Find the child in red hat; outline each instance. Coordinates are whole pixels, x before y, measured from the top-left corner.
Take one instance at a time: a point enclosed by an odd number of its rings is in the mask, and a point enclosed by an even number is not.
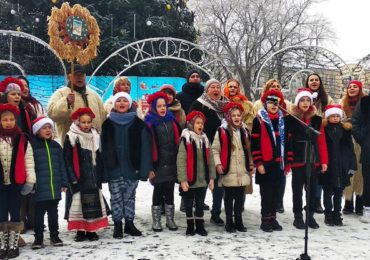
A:
[[[0,118],[1,122],[0,127],[0,246],[0,259],[9,258],[13,258],[19,256],[19,252],[18,243],[20,232],[23,228],[23,223],[20,218],[21,200],[21,195],[26,195],[32,192],[36,180],[33,156],[33,150],[26,137],[21,130],[16,124],[16,118],[19,113],[19,109],[15,106],[10,104],[0,104]]]
[[[186,235],[192,236],[196,233],[202,236],[206,236],[208,234],[204,227],[204,202],[208,186],[211,191],[214,187],[214,180],[216,177],[214,170],[214,164],[213,155],[210,149],[210,143],[206,135],[203,131],[206,119],[203,113],[195,110],[187,115],[186,119],[187,123],[187,127],[182,131],[179,149],[177,156],[177,178],[181,185],[180,190],[186,208],[187,226]],[[195,212],[193,212],[193,204],[195,200]],[[194,222],[197,228],[194,231]]]
[[[226,218],[225,231],[232,233],[236,231],[243,232],[247,231],[246,227],[243,225],[242,212],[244,201],[244,194],[246,186],[250,184],[252,180],[247,172],[253,170],[254,166],[251,154],[250,139],[250,134],[246,126],[243,122],[243,106],[239,103],[230,102],[225,107],[223,111],[226,119],[218,129],[213,142],[212,147],[213,154],[217,172],[220,175],[219,182],[224,188],[224,199]],[[235,220],[233,220],[233,215]]]
[[[71,185],[72,201],[68,213],[68,231],[77,231],[74,241],[79,242],[86,240],[94,241],[99,239],[96,232],[107,227],[108,223],[106,209],[101,190],[101,184],[103,176],[103,170],[101,154],[99,150],[100,146],[100,137],[96,130],[92,126],[92,120],[96,117],[91,109],[87,107],[78,109],[70,115],[73,122],[70,127],[70,129],[67,133],[64,144],[64,156],[67,169],[67,174]]]
[[[256,166],[256,183],[260,185],[261,203],[261,218],[262,222],[260,227],[264,232],[281,231],[282,227],[276,219],[276,212],[280,188],[283,185],[285,174],[290,171],[291,154],[290,150],[289,141],[286,136],[285,129],[285,122],[283,112],[278,108],[284,104],[284,100],[281,92],[277,90],[271,89],[264,93],[261,99],[264,107],[257,112],[257,117],[253,120],[252,141],[252,154],[254,163]]]
[[[353,144],[351,132],[352,124],[348,122],[344,123],[341,122],[344,115],[341,105],[326,105],[324,127],[325,132],[329,163],[327,173],[319,175],[319,180],[322,185],[324,193],[325,223],[329,226],[343,226],[341,215],[341,204],[344,188],[350,184],[350,178],[357,170],[357,162]]]

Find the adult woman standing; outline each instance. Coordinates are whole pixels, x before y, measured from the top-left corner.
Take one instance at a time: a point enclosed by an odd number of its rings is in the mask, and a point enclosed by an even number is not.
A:
[[[354,147],[357,160],[357,170],[352,179],[350,186],[347,186],[344,190],[345,204],[343,210],[343,214],[351,214],[355,209],[355,213],[362,216],[363,210],[363,205],[361,196],[363,192],[363,178],[362,174],[361,165],[359,161],[361,153],[360,145],[354,142]],[[346,119],[350,121],[355,108],[360,99],[364,96],[362,89],[362,82],[355,80],[349,82],[347,86],[345,95],[341,102]],[[354,201],[353,194],[357,195],[356,196],[355,207],[354,209]]]
[[[186,116],[184,111],[179,100],[175,99],[176,95],[176,91],[174,87],[172,85],[168,84],[163,84],[165,85],[162,85],[159,91],[163,92],[167,95],[168,99],[168,108],[174,115],[176,120],[179,124],[182,130],[185,126],[186,120]]]
[[[307,78],[305,83],[305,87],[310,89],[313,93],[317,93],[317,97],[314,100],[314,104],[313,104],[316,108],[316,115],[323,117],[324,116],[325,108],[327,105],[332,104],[335,102],[334,101],[327,93],[324,87],[321,77],[316,73],[311,73]],[[317,184],[315,189],[314,187],[313,192],[317,193],[316,194],[316,203],[315,212],[320,214],[324,213],[324,211],[321,205],[321,201],[322,189],[321,185]]]
[[[207,119],[207,120],[204,126],[204,132],[207,136],[211,144],[213,143],[214,137],[218,127],[221,125],[221,121],[223,118],[223,108],[229,101],[226,97],[222,96],[221,84],[218,80],[214,79],[209,79],[206,83],[203,94],[194,102],[190,108],[190,112],[195,110],[203,113]],[[217,225],[222,226],[224,225],[224,221],[220,218],[221,208],[223,194],[223,190],[220,186],[219,188],[217,183],[218,179],[216,179],[213,192],[213,203],[211,213],[211,222]]]
[[[32,118],[37,118],[44,115],[44,110],[40,102],[35,98],[31,95],[29,82],[27,78],[23,76],[18,76],[17,79],[21,82],[23,83],[23,90],[21,94],[22,99],[25,103],[26,104],[25,108],[30,114]]]

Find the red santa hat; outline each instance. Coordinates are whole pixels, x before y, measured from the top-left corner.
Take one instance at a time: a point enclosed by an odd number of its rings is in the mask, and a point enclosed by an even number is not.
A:
[[[16,78],[11,77],[7,77],[2,81],[0,83],[0,92],[5,93],[12,91],[22,92],[24,88],[23,83],[19,80]]]
[[[282,92],[278,90],[272,89],[271,89],[263,93],[263,94],[261,98],[262,103],[264,104],[268,101],[276,102],[277,103],[281,106],[283,106],[284,102],[284,98]]]
[[[333,104],[329,105],[328,104],[325,108],[325,117],[326,119],[331,116],[334,115],[339,115],[342,120],[343,118],[343,111],[341,105]]]
[[[20,112],[18,108],[15,106],[8,103],[4,104],[0,104],[0,116],[3,113],[7,111],[12,113],[15,115],[13,116],[18,116]]]
[[[38,134],[37,133],[44,125],[49,124],[51,125],[53,132],[54,130],[54,123],[50,118],[45,116],[41,116],[34,120],[33,123],[32,130],[34,135]]]
[[[72,121],[75,121],[79,119],[79,117],[85,114],[89,115],[91,118],[91,119],[95,118],[95,114],[93,112],[89,107],[84,107],[86,108],[80,108],[73,112],[71,116]]]
[[[298,88],[297,91],[297,95],[296,95],[294,104],[297,106],[301,98],[306,97],[310,98],[311,102],[311,104],[313,103],[313,99],[317,98],[317,92],[314,92],[314,93],[308,88]]]
[[[196,119],[198,117],[202,118],[204,123],[206,122],[206,118],[204,114],[202,112],[198,111],[195,111],[195,110],[191,112],[186,116],[186,121],[190,123]]]
[[[362,82],[361,82],[357,80],[353,80],[349,82],[347,86],[347,88],[350,84],[354,84],[357,85],[361,90],[362,88],[362,84],[363,86]]]

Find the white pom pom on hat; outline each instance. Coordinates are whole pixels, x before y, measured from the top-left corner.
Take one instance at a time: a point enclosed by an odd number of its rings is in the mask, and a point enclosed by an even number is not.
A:
[[[308,88],[301,88],[297,89],[297,95],[296,95],[294,104],[297,106],[301,98],[305,97],[309,97],[311,101],[311,103],[313,103],[313,99],[317,98],[317,94],[318,95],[316,92],[312,93],[312,91]]]

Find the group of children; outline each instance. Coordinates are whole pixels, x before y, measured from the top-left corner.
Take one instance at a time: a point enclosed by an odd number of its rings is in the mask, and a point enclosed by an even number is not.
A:
[[[342,226],[340,214],[342,193],[350,177],[357,169],[349,125],[342,124],[343,112],[339,106],[328,106],[324,116],[327,121],[324,125],[321,118],[315,114],[314,97],[310,89],[299,89],[292,110],[294,116],[286,115],[283,109],[284,99],[280,91],[271,89],[261,97],[263,105],[253,122],[253,129],[251,134],[242,120],[244,109],[239,103],[229,102],[223,109],[224,119],[219,127],[211,144],[203,130],[207,119],[202,112],[193,111],[186,116],[186,127],[182,130],[175,117],[168,109],[168,96],[162,92],[156,92],[148,97],[150,108],[143,122],[132,107],[132,100],[129,94],[120,91],[111,98],[113,108],[103,125],[100,135],[92,126],[94,114],[90,108],[80,108],[71,114],[72,123],[64,141],[63,148],[53,138],[54,124],[49,117],[40,117],[32,123],[33,138],[27,138],[16,125],[17,108],[9,104],[0,104],[1,123],[0,128],[0,259],[17,257],[19,253],[17,242],[22,225],[19,215],[21,194],[34,192],[35,214],[35,240],[31,248],[37,249],[43,247],[44,216],[47,211],[51,243],[55,246],[64,245],[58,235],[58,203],[61,198],[61,191],[66,191],[68,230],[76,232],[75,241],[94,240],[100,239],[96,232],[108,226],[107,212],[108,208],[101,191],[101,184],[107,181],[111,196],[110,205],[114,227],[113,238],[122,239],[124,233],[139,237],[142,233],[134,226],[136,189],[139,181],[149,180],[153,186],[152,204],[153,232],[162,231],[161,216],[161,206],[164,201],[167,229],[178,230],[174,217],[174,190],[176,181],[180,184],[180,191],[185,203],[187,224],[186,235],[207,235],[204,225],[203,208],[207,187],[212,191],[217,173],[218,185],[223,185],[225,192],[224,198],[226,219],[225,231],[230,232],[247,232],[242,216],[245,188],[253,181],[250,174],[256,167],[256,183],[260,185],[261,205],[261,230],[268,232],[283,230],[276,217],[277,199],[276,195],[285,175],[292,170],[294,227],[304,228],[302,212],[302,194],[306,180],[305,146],[308,139],[303,125],[297,118],[321,133],[312,142],[314,154],[311,181],[312,186],[319,179],[324,186],[325,224]],[[313,216],[315,199],[311,198],[308,225],[312,228],[319,228]]]

